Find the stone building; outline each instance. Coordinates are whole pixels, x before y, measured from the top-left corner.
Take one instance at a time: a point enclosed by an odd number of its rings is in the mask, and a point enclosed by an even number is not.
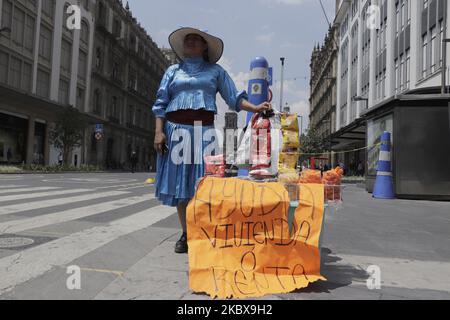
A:
[[[90,127],[85,131],[82,145],[70,155],[69,163],[74,164],[90,163],[111,168],[118,168],[125,165],[132,150],[138,151],[140,167],[154,166],[153,138],[154,122],[151,110],[159,82],[169,63],[165,56],[132,15],[128,5],[124,8],[120,0],[0,0],[0,104],[0,162],[53,164],[57,162],[59,151],[48,143],[49,130],[58,111],[63,108],[74,107],[85,115]],[[69,28],[67,22],[70,16],[69,6],[75,6],[80,9],[81,19],[80,28]],[[94,136],[95,127],[104,129],[102,139],[97,141]]]
[[[336,104],[336,99],[337,95],[336,88],[337,60],[338,48],[337,44],[338,38],[337,28],[331,26],[322,46],[318,45],[314,48],[311,59],[310,96],[309,100],[310,106],[310,128],[314,128],[323,139],[329,143],[331,150],[331,135],[335,130]]]

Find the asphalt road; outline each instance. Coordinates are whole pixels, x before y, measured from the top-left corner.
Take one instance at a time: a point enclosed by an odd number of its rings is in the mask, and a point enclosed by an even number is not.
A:
[[[143,183],[151,174],[143,173],[77,174],[20,175],[0,175],[0,299],[209,299],[207,295],[194,294],[189,290],[187,273],[188,269],[187,256],[173,253],[173,247],[180,234],[178,220],[175,209],[161,205],[154,197],[154,187]],[[307,288],[289,294],[266,296],[265,299],[450,299],[450,202],[439,202],[373,199],[364,190],[349,185],[344,191],[344,202],[341,208],[327,211],[322,250],[322,273],[329,281],[313,283]],[[367,288],[367,267],[376,265],[381,273],[381,288],[372,290]],[[71,265],[80,268],[81,274],[80,290],[68,285]]]

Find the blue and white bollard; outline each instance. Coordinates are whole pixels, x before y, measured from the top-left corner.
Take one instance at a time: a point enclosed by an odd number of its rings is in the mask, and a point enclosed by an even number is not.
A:
[[[249,102],[255,105],[258,105],[267,101],[268,101],[268,81],[269,65],[267,60],[263,57],[256,57],[251,61],[250,68],[251,73],[248,85],[248,92]],[[247,115],[247,123],[249,122],[253,114],[250,111]]]
[[[381,137],[381,144],[378,164],[377,165],[377,174],[373,192],[373,197],[380,199],[394,199],[395,195],[393,185],[393,179],[391,163],[391,147],[390,143],[391,139],[391,134],[385,130]]]

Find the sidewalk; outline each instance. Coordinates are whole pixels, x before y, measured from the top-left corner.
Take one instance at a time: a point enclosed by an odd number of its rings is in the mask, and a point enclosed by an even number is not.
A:
[[[389,201],[373,199],[370,194],[355,186],[348,186],[345,191],[343,208],[336,212],[327,212],[322,251],[322,273],[329,281],[315,283],[306,288],[293,293],[267,296],[263,299],[450,299],[450,203],[440,202],[396,200]],[[192,293],[188,287],[188,256],[175,254],[172,250],[180,232],[175,229],[164,229],[170,235],[159,243],[154,249],[98,294],[95,299],[209,299],[208,295]],[[366,270],[369,265],[378,265],[381,270],[381,290],[368,290],[366,283],[368,276]]]

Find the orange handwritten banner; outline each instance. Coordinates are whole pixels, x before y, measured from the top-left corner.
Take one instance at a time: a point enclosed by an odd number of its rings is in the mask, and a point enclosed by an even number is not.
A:
[[[206,177],[200,183],[195,196],[189,203],[187,210],[189,257],[189,287],[195,292],[202,292],[221,299],[255,297],[277,293],[285,293],[305,287],[318,280],[326,280],[320,273],[320,256],[318,247],[324,211],[324,192],[323,185],[308,184],[300,186],[300,205],[296,210],[291,236],[289,232],[288,217],[289,200],[287,191],[281,183],[259,183],[233,178],[229,179]]]

